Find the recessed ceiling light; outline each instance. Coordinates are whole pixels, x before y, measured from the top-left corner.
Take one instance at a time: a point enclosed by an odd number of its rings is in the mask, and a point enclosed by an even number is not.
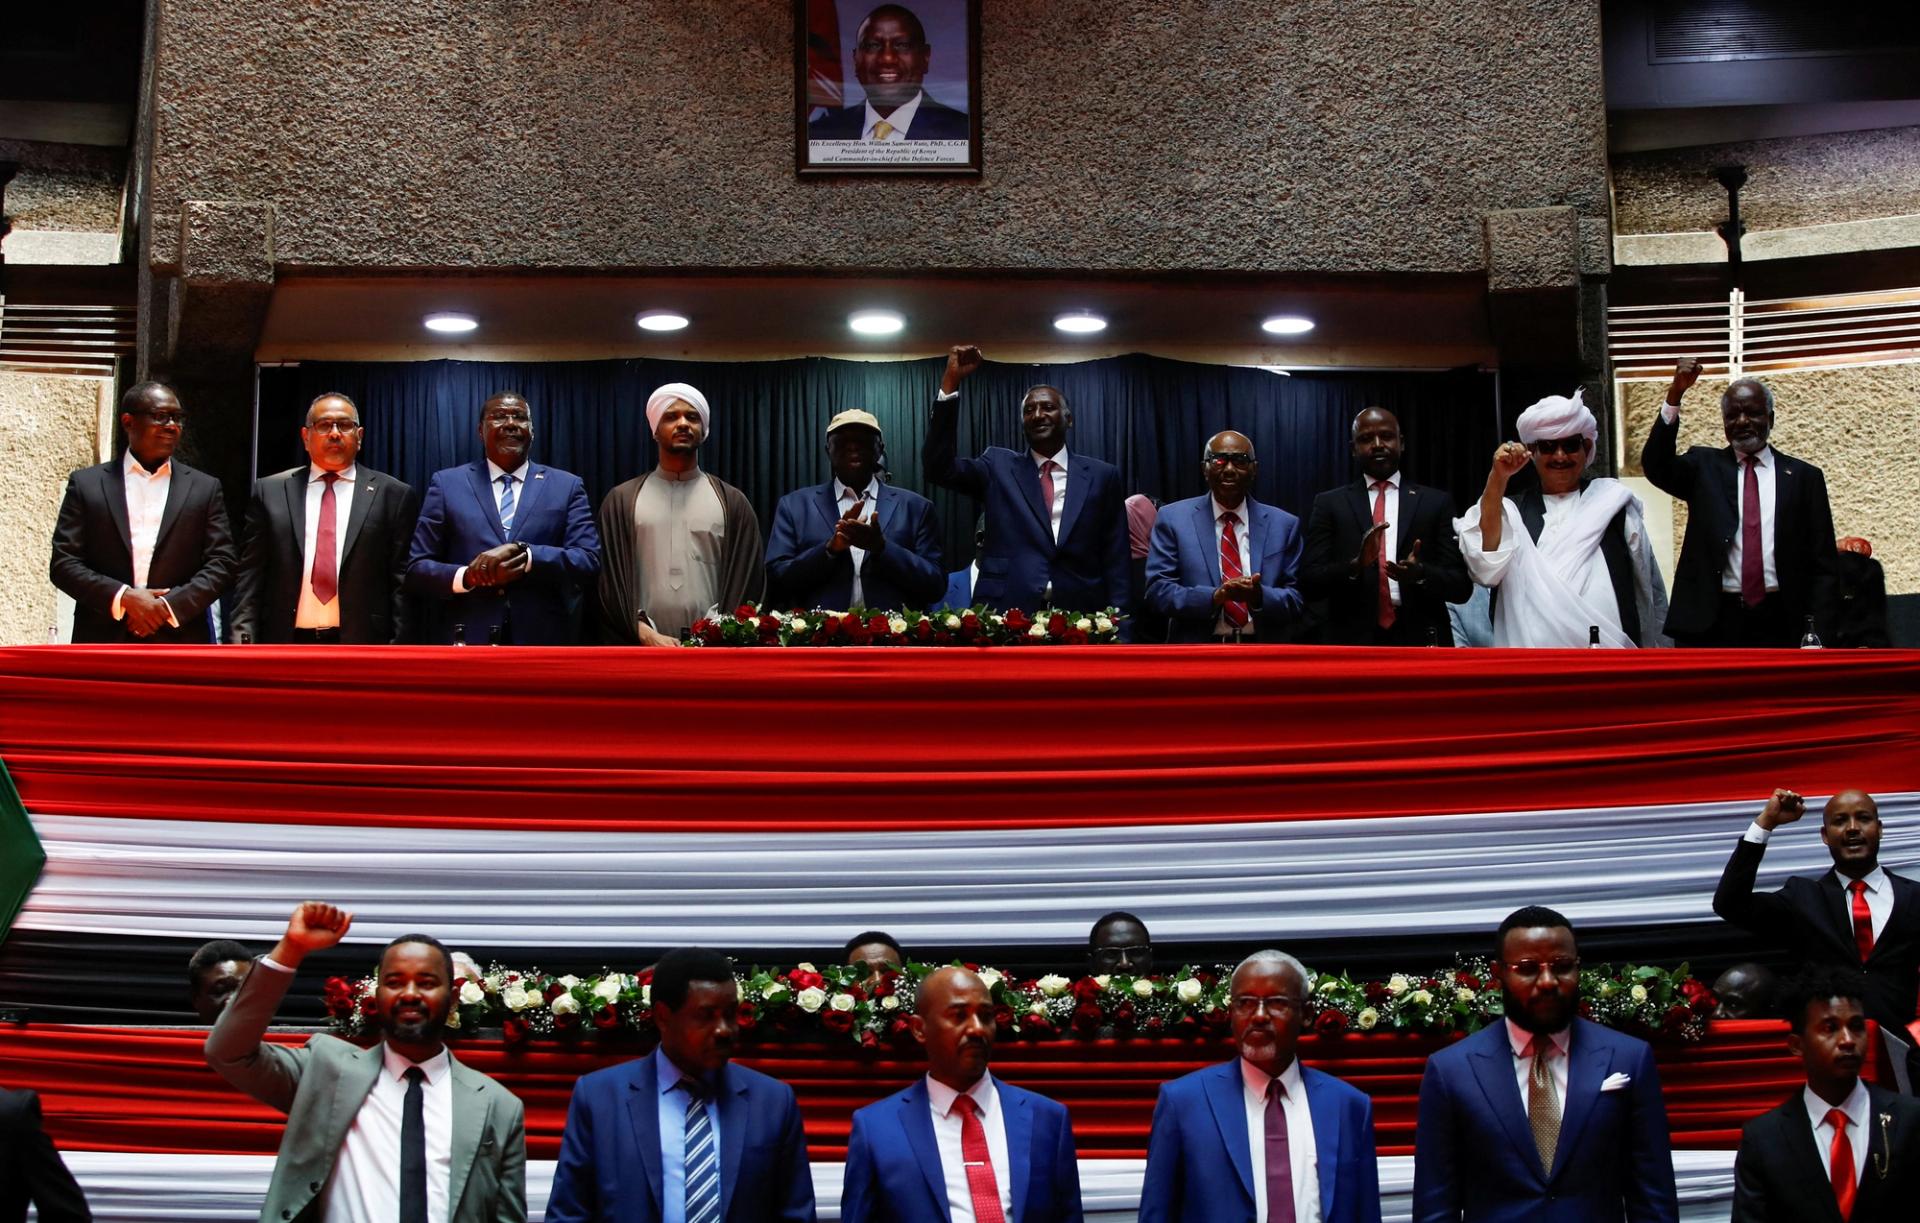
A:
[[[1103,317],[1088,311],[1082,310],[1061,314],[1052,321],[1057,330],[1068,333],[1081,334],[1095,333],[1104,330],[1108,321]]]
[[[864,335],[890,335],[900,332],[904,327],[905,321],[903,316],[896,312],[881,310],[871,310],[853,313],[848,319],[848,325],[855,332]]]
[[[687,317],[668,311],[650,311],[638,315],[636,319],[637,325],[643,329],[656,332],[669,332],[686,328],[690,324]]]
[[[470,332],[478,328],[478,321],[473,316],[457,313],[435,313],[425,317],[423,321],[425,327],[431,331],[450,334]]]
[[[1288,315],[1271,317],[1264,320],[1261,325],[1262,329],[1270,334],[1281,335],[1294,335],[1303,334],[1314,329],[1315,323],[1308,318]]]

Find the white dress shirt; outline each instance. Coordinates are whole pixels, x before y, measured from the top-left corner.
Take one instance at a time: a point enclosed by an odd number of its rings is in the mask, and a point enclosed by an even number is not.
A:
[[[525,461],[511,473],[488,459],[489,482],[497,514],[503,501],[505,488],[501,483],[502,476],[511,476],[514,492],[516,524],[520,507],[525,497],[525,479],[528,465]],[[462,594],[470,592],[465,581],[467,566],[463,564],[455,573],[452,586],[454,592]],[[512,529],[510,525],[507,531],[508,539],[513,538]]]
[[[933,1126],[940,1157],[951,1223],[976,1223],[962,1149],[963,1117],[953,1106],[961,1093],[929,1076],[925,1080]],[[1012,1219],[1012,1177],[1004,1117],[993,1078],[988,1071],[964,1093],[973,1099],[987,1142],[1003,1217]]]
[[[1864,1083],[1856,1080],[1855,1086],[1844,1103],[1839,1106],[1847,1117],[1846,1125],[1853,1158],[1855,1185],[1862,1183],[1869,1145],[1870,1095]],[[1827,1114],[1834,1107],[1816,1094],[1810,1086],[1803,1089],[1803,1102],[1807,1110],[1821,1167],[1830,1169],[1830,1152],[1833,1140],[1833,1127],[1827,1123]]]
[[[1387,527],[1380,540],[1381,556],[1389,560],[1398,559],[1398,518],[1402,474],[1397,470],[1385,479],[1388,485],[1384,505],[1384,517]],[[1373,487],[1375,482],[1371,476],[1365,477],[1367,505],[1370,519],[1374,500],[1379,495]],[[1389,576],[1388,585],[1391,602],[1396,607],[1402,603],[1398,580]]]
[[[1530,1078],[1533,1058],[1531,1048],[1535,1036],[1507,1018],[1505,1022],[1515,1062],[1516,1080],[1523,1108],[1529,1108]],[[1548,1067],[1554,1090],[1564,1116],[1568,1077],[1568,1049],[1570,1044],[1571,1026],[1546,1036],[1553,1049],[1548,1058]]]
[[[129,588],[148,589],[151,563],[170,490],[172,470],[170,460],[152,472],[147,471],[129,450],[123,457],[123,483],[128,509],[130,543],[133,581],[116,592],[111,609],[114,620],[124,619],[123,597]],[[175,627],[180,627],[169,603],[168,620]]]
[[[295,627],[303,629],[337,628],[340,623],[340,600],[338,596],[323,605],[314,594],[311,585],[319,527],[321,503],[325,491],[324,471],[316,466],[310,466],[305,502],[305,522],[303,538],[303,568]],[[337,579],[346,541],[346,531],[355,485],[357,465],[351,464],[334,481],[335,510],[334,566]]]
[[[1233,529],[1243,577],[1256,571],[1250,553],[1250,512],[1246,500],[1237,509],[1229,510],[1214,498],[1211,503],[1213,525],[1211,543],[1217,558],[1224,525],[1221,519],[1231,511],[1238,519]],[[1237,629],[1227,621],[1224,605],[1218,610],[1213,632],[1215,637],[1232,638],[1236,632],[1242,639],[1256,636],[1253,604],[1248,602],[1248,621]],[[1222,581],[1226,576],[1223,569]]]
[[[1763,563],[1763,580],[1766,591],[1778,591],[1779,585],[1775,561],[1774,532],[1776,497],[1776,459],[1770,446],[1764,446],[1755,456]],[[1742,590],[1741,579],[1743,556],[1745,457],[1736,451],[1734,498],[1736,517],[1735,528],[1722,578],[1722,593],[1740,594]],[[1662,410],[1662,420],[1670,424],[1677,419],[1679,408],[1665,403]]]
[[[1318,1223],[1321,1219],[1317,1171],[1317,1147],[1308,1103],[1297,1057],[1277,1076],[1283,1087],[1283,1114],[1286,1120],[1296,1223]],[[1254,1219],[1265,1220],[1268,1216],[1265,1152],[1265,1126],[1267,1095],[1272,1078],[1243,1058],[1238,1062],[1242,1073],[1255,1205]]]
[[[382,1043],[382,1068],[341,1143],[331,1174],[321,1194],[323,1223],[392,1223],[400,1212],[401,1134],[407,1085],[403,1075],[414,1063]],[[450,1209],[452,1100],[450,1055],[444,1047],[433,1058],[417,1064],[424,1073],[423,1110],[429,1223],[449,1223]],[[290,974],[291,970],[265,955],[257,962],[266,969]]]
[[[862,504],[862,520],[872,519],[876,522],[881,483],[877,478],[872,479],[864,491],[853,490],[836,478],[833,482],[838,514],[843,515],[857,503]],[[853,566],[853,576],[849,606],[865,606],[862,572],[867,554],[866,550],[850,544],[848,550]]]
[[[870,99],[866,102],[862,133],[862,140],[895,143],[904,142],[922,100],[925,96],[924,92],[917,92],[913,99],[885,116],[880,115],[873,106]],[[876,136],[874,129],[882,121],[889,123],[893,129],[884,137]]]
[[[1866,885],[1865,897],[1870,915],[1872,931],[1877,942],[1890,920],[1894,899],[1889,876],[1883,867],[1877,866],[1860,880]],[[1766,845],[1772,833],[1756,821],[1748,827],[1743,839],[1758,844]],[[1852,879],[1835,870],[1831,872],[1845,896],[1851,914],[1851,888]]]

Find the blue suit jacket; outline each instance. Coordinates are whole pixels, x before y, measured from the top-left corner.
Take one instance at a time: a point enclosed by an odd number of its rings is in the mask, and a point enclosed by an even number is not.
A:
[[[924,1077],[903,1091],[854,1112],[841,1207],[842,1223],[947,1223],[951,1215]],[[995,1086],[1004,1115],[1011,1174],[1012,1219],[1018,1223],[1080,1223],[1082,1212],[1076,1152],[1067,1108],[1059,1103],[996,1079]]]
[[[1417,1125],[1413,1219],[1418,1223],[1506,1223],[1673,1223],[1678,1209],[1667,1120],[1652,1050],[1645,1042],[1576,1018],[1568,1052],[1568,1082],[1552,1176],[1545,1175],[1532,1138],[1505,1022],[1498,1022],[1430,1057],[1421,1082]],[[1602,1084],[1615,1073],[1631,1076],[1625,1087],[1602,1093]]]
[[[1138,1223],[1257,1223],[1242,1073],[1237,1059],[1188,1074],[1163,1085],[1153,1115]],[[1321,1217],[1325,1223],[1379,1223],[1381,1215],[1377,1162],[1370,1097],[1335,1077],[1301,1066],[1316,1146]]]
[[[909,140],[965,140],[971,136],[968,113],[943,105],[923,90],[921,100],[905,138]],[[816,140],[860,140],[864,132],[866,107],[864,99],[854,104],[830,109],[810,122],[808,136]]]
[[[661,1217],[663,1191],[656,1059],[649,1056],[585,1075],[574,1087],[545,1217],[546,1223],[656,1223]],[[816,1218],[812,1182],[802,1124],[793,1091],[786,1084],[736,1063],[723,1068],[717,1099],[721,1142],[721,1219],[735,1223],[811,1223]]]
[[[977,459],[956,457],[958,397],[936,403],[922,456],[927,477],[934,484],[971,495],[985,504],[985,542],[972,601],[1000,609],[1036,610],[1050,581],[1054,607],[1091,612],[1111,605],[1126,611],[1130,600],[1128,540],[1121,480],[1117,468],[1077,451],[1071,452],[1058,542],[1042,507],[1038,468],[1027,452],[989,446]]]
[[[766,551],[770,605],[782,608],[825,608],[844,610],[851,605],[853,571],[851,551],[835,555],[828,550],[840,512],[831,481],[785,495],[777,505]],[[878,522],[888,546],[867,555],[862,575],[864,606],[879,610],[926,609],[941,595],[946,585],[932,503],[916,493],[888,486],[878,495]]]
[[[518,492],[511,539],[527,542],[533,552],[531,573],[509,586],[482,588],[457,596],[451,588],[455,573],[483,551],[509,541],[502,529],[485,460],[434,473],[426,492],[413,537],[405,585],[429,613],[424,639],[429,644],[450,644],[455,623],[462,624],[467,645],[486,645],[493,626],[511,624],[505,639],[519,645],[567,645],[577,640],[575,614],[582,589],[592,585],[599,571],[599,539],[582,480],[571,473],[529,462]]]
[[[958,610],[970,607],[973,601],[971,588],[972,578],[971,566],[954,572],[948,576],[946,589],[941,601],[933,610]]]
[[[1146,568],[1146,599],[1149,607],[1169,618],[1169,642],[1209,641],[1220,612],[1211,599],[1221,582],[1219,538],[1214,529],[1211,494],[1169,504],[1160,510],[1152,532]],[[1257,637],[1264,640],[1282,641],[1286,628],[1299,619],[1305,603],[1296,583],[1305,547],[1298,520],[1292,513],[1247,498],[1242,507],[1248,518],[1248,550],[1254,561],[1244,572],[1261,574],[1262,606],[1250,609]]]

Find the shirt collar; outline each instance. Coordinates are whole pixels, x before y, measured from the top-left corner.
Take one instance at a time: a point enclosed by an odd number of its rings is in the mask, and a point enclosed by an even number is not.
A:
[[[926,1075],[925,1081],[930,1103],[935,1114],[943,1118],[950,1116],[954,1104],[962,1093],[974,1099],[977,1113],[984,1118],[998,1102],[990,1070],[963,1093]]]
[[[1505,1021],[1513,1054],[1516,1059],[1529,1056],[1528,1050],[1535,1035],[1527,1031],[1514,1022],[1510,1017]],[[1566,1057],[1570,1042],[1571,1026],[1549,1035],[1549,1039],[1559,1056]]]
[[[503,475],[512,475],[517,483],[524,483],[530,468],[530,461],[523,461],[521,465],[510,472],[494,463],[491,459],[487,459],[490,477],[490,483],[497,484]]]
[[[1269,1091],[1269,1085],[1275,1077],[1281,1082],[1284,1092],[1289,1098],[1302,1099],[1303,1083],[1299,1060],[1296,1055],[1277,1076],[1270,1076],[1242,1057],[1239,1062],[1243,1083],[1249,1094],[1264,1099]]]
[[[357,472],[357,464],[349,464],[349,466],[338,473],[338,481],[350,484],[354,482]],[[310,464],[308,484],[321,483],[325,472],[316,465]]]
[[[1876,866],[1872,871],[1860,878],[1865,885],[1868,892],[1877,895],[1889,886],[1889,877],[1883,866]],[[1852,879],[1841,874],[1837,869],[1832,872],[1842,891],[1849,892]]]
[[[1755,467],[1771,470],[1774,465],[1774,453],[1768,444],[1754,454]],[[1744,463],[1746,457],[1735,450],[1736,468]]]
[[[1067,448],[1063,445],[1060,450],[1050,456],[1041,455],[1037,452],[1030,449],[1029,455],[1037,469],[1043,464],[1049,461],[1053,462],[1061,473],[1067,471],[1069,464]]]
[[[171,458],[156,471],[150,472],[144,468],[129,449],[123,455],[123,473],[145,479],[154,480],[171,475]]]
[[[709,1096],[717,1094],[719,1074],[704,1076],[690,1073],[681,1068],[663,1049],[657,1046],[655,1051],[657,1087],[660,1095],[665,1095],[677,1088],[681,1082],[689,1080],[701,1085]]]
[[[863,139],[870,137],[875,125],[882,121],[889,123],[904,139],[917,113],[917,109],[925,95],[923,91],[917,93],[913,99],[885,116],[879,115],[869,99],[865,105],[865,115],[861,134]]]
[[[1225,514],[1231,512],[1237,515],[1241,524],[1250,526],[1251,516],[1251,498],[1244,499],[1240,506],[1232,510],[1226,508],[1214,498],[1210,497],[1213,520],[1217,524]]]
[[[1385,478],[1387,484],[1396,491],[1400,489],[1402,481],[1402,473],[1396,469],[1392,474]],[[1374,491],[1374,485],[1378,482],[1369,475],[1363,475],[1362,479],[1366,489],[1370,493]]]
[[[433,1057],[417,1064],[399,1053],[390,1045],[382,1042],[384,1072],[393,1080],[404,1082],[405,1071],[416,1065],[424,1072],[426,1085],[437,1085],[445,1074],[449,1072],[451,1063],[449,1051],[444,1047]]]
[[[1870,1106],[1870,1097],[1864,1081],[1856,1080],[1853,1090],[1840,1106],[1852,1126],[1864,1129],[1867,1123]],[[1833,1106],[1814,1092],[1810,1085],[1803,1088],[1802,1098],[1811,1123],[1816,1127],[1824,1123],[1828,1113]]]
[[[855,492],[858,499],[868,503],[869,507],[878,500],[880,482],[876,475],[864,490],[852,490],[835,476],[833,483],[836,501],[844,500],[849,491]]]

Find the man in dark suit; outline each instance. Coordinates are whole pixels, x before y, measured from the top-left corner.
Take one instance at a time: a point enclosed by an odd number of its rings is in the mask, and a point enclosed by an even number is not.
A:
[[[257,481],[253,489],[228,640],[240,643],[337,642],[351,644],[399,644],[407,639],[404,586],[409,550],[419,509],[419,495],[407,484],[356,462],[363,435],[357,407],[346,395],[331,392],[312,401],[301,434],[310,463]]]
[[[1791,1028],[1787,1045],[1806,1067],[1806,1084],[1777,1108],[1745,1124],[1736,1163],[1732,1223],[1890,1223],[1914,1217],[1916,1195],[1920,1193],[1920,1102],[1862,1081],[1860,1075],[1869,1055],[1867,1017],[1862,1004],[1865,982],[1857,972],[1825,966],[1811,969],[1785,989],[1785,1015]]]
[[[993,608],[1032,611],[1043,605],[1090,612],[1111,606],[1128,609],[1129,557],[1121,479],[1114,466],[1066,449],[1073,414],[1063,394],[1052,386],[1035,386],[1023,397],[1022,422],[1028,445],[1026,453],[990,446],[977,458],[957,458],[958,388],[984,361],[977,346],[957,346],[951,349],[922,453],[928,480],[983,501],[987,535],[971,600]]]
[[[667,1219],[723,1223],[811,1223],[815,1218],[813,1185],[795,1093],[784,1083],[730,1062],[737,1036],[738,993],[731,961],[717,952],[686,947],[668,952],[654,967],[650,997],[660,1042],[654,1054],[580,1077],[573,1091],[545,1218],[547,1223],[655,1223]]]
[[[1146,569],[1148,606],[1168,619],[1168,642],[1281,642],[1305,606],[1296,581],[1304,549],[1298,519],[1283,510],[1254,501],[1250,495],[1259,467],[1252,442],[1241,433],[1226,431],[1213,436],[1203,449],[1202,474],[1210,493],[1163,507],[1154,524]]]
[[[36,1092],[0,1088],[0,1223],[23,1223],[29,1205],[37,1208],[39,1223],[89,1223],[92,1217],[84,1195],[41,1125],[41,1106]]]
[[[1334,1077],[1299,1065],[1296,1042],[1306,1023],[1307,973],[1295,958],[1270,950],[1253,953],[1236,968],[1231,980],[1230,1022],[1238,1057],[1163,1084],[1154,1110],[1138,1216],[1140,1223],[1261,1223],[1316,1218],[1326,1223],[1380,1223],[1381,1209],[1371,1102],[1364,1093]]]
[[[829,422],[826,447],[833,474],[828,482],[787,494],[778,502],[766,552],[770,605],[783,608],[925,610],[941,597],[946,586],[938,542],[939,533],[931,502],[918,494],[889,486],[880,477],[885,446],[877,418],[856,408],[839,413]]]
[[[967,114],[937,102],[921,86],[931,61],[931,49],[919,18],[904,6],[886,3],[868,14],[856,35],[853,58],[854,74],[866,93],[864,103],[827,110],[808,125],[810,140],[859,140],[885,142],[968,139],[971,133]]]
[[[1532,905],[1507,917],[1499,931],[1494,971],[1501,981],[1506,1018],[1429,1057],[1421,1083],[1416,1130],[1413,1219],[1419,1223],[1675,1223],[1678,1208],[1667,1121],[1652,1049],[1644,1042],[1579,1018],[1579,959],[1573,931],[1564,916]]]
[[[906,1089],[853,1113],[840,1214],[844,1223],[949,1223],[954,1219],[1017,1219],[1024,1223],[1079,1223],[1082,1217],[1076,1150],[1068,1110],[1057,1102],[993,1078],[988,1068],[996,1028],[994,999],[983,979],[965,968],[947,966],[929,975],[918,989],[911,1027],[928,1056],[927,1075]]]
[[[1833,869],[1816,877],[1793,876],[1776,892],[1756,892],[1757,873],[1768,842],[1776,828],[1799,820],[1806,810],[1803,798],[1792,790],[1776,789],[1735,848],[1713,898],[1714,913],[1787,950],[1796,961],[1842,966],[1865,973],[1867,1017],[1896,1031],[1914,1022],[1916,993],[1920,986],[1920,883],[1888,873],[1877,860],[1882,831],[1877,805],[1872,796],[1856,788],[1833,795],[1824,806],[1820,834],[1833,862]]]
[[[501,392],[483,404],[479,432],[487,457],[471,464],[434,473],[425,496],[411,544],[405,588],[431,616],[424,639],[431,644],[478,644],[573,645],[578,637],[577,611],[583,589],[593,585],[600,569],[599,538],[583,484],[578,476],[528,460],[534,434],[528,401],[517,392]]]
[[[1375,406],[1358,414],[1351,427],[1351,454],[1363,473],[1359,481],[1317,495],[1309,515],[1300,584],[1306,599],[1327,601],[1321,636],[1326,643],[1417,646],[1454,644],[1447,604],[1465,604],[1474,589],[1453,528],[1454,508],[1447,492],[1406,481],[1402,472],[1403,438],[1396,415]]]
[[[1688,522],[1670,596],[1666,633],[1682,646],[1792,647],[1799,643],[1810,615],[1818,632],[1832,633],[1835,595],[1836,542],[1824,476],[1819,468],[1767,445],[1775,415],[1772,391],[1754,378],[1735,379],[1720,399],[1727,448],[1695,447],[1676,455],[1680,400],[1700,375],[1698,359],[1680,360],[1660,415],[1650,430],[1641,458],[1646,477],[1658,488],[1688,503]]]
[[[212,643],[209,611],[230,580],[237,560],[220,485],[214,478],[173,459],[186,422],[186,412],[171,389],[156,381],[133,385],[120,399],[120,423],[128,442],[123,459],[76,471],[70,476],[53,535],[50,574],[53,584],[76,600],[72,640],[76,643]]]

